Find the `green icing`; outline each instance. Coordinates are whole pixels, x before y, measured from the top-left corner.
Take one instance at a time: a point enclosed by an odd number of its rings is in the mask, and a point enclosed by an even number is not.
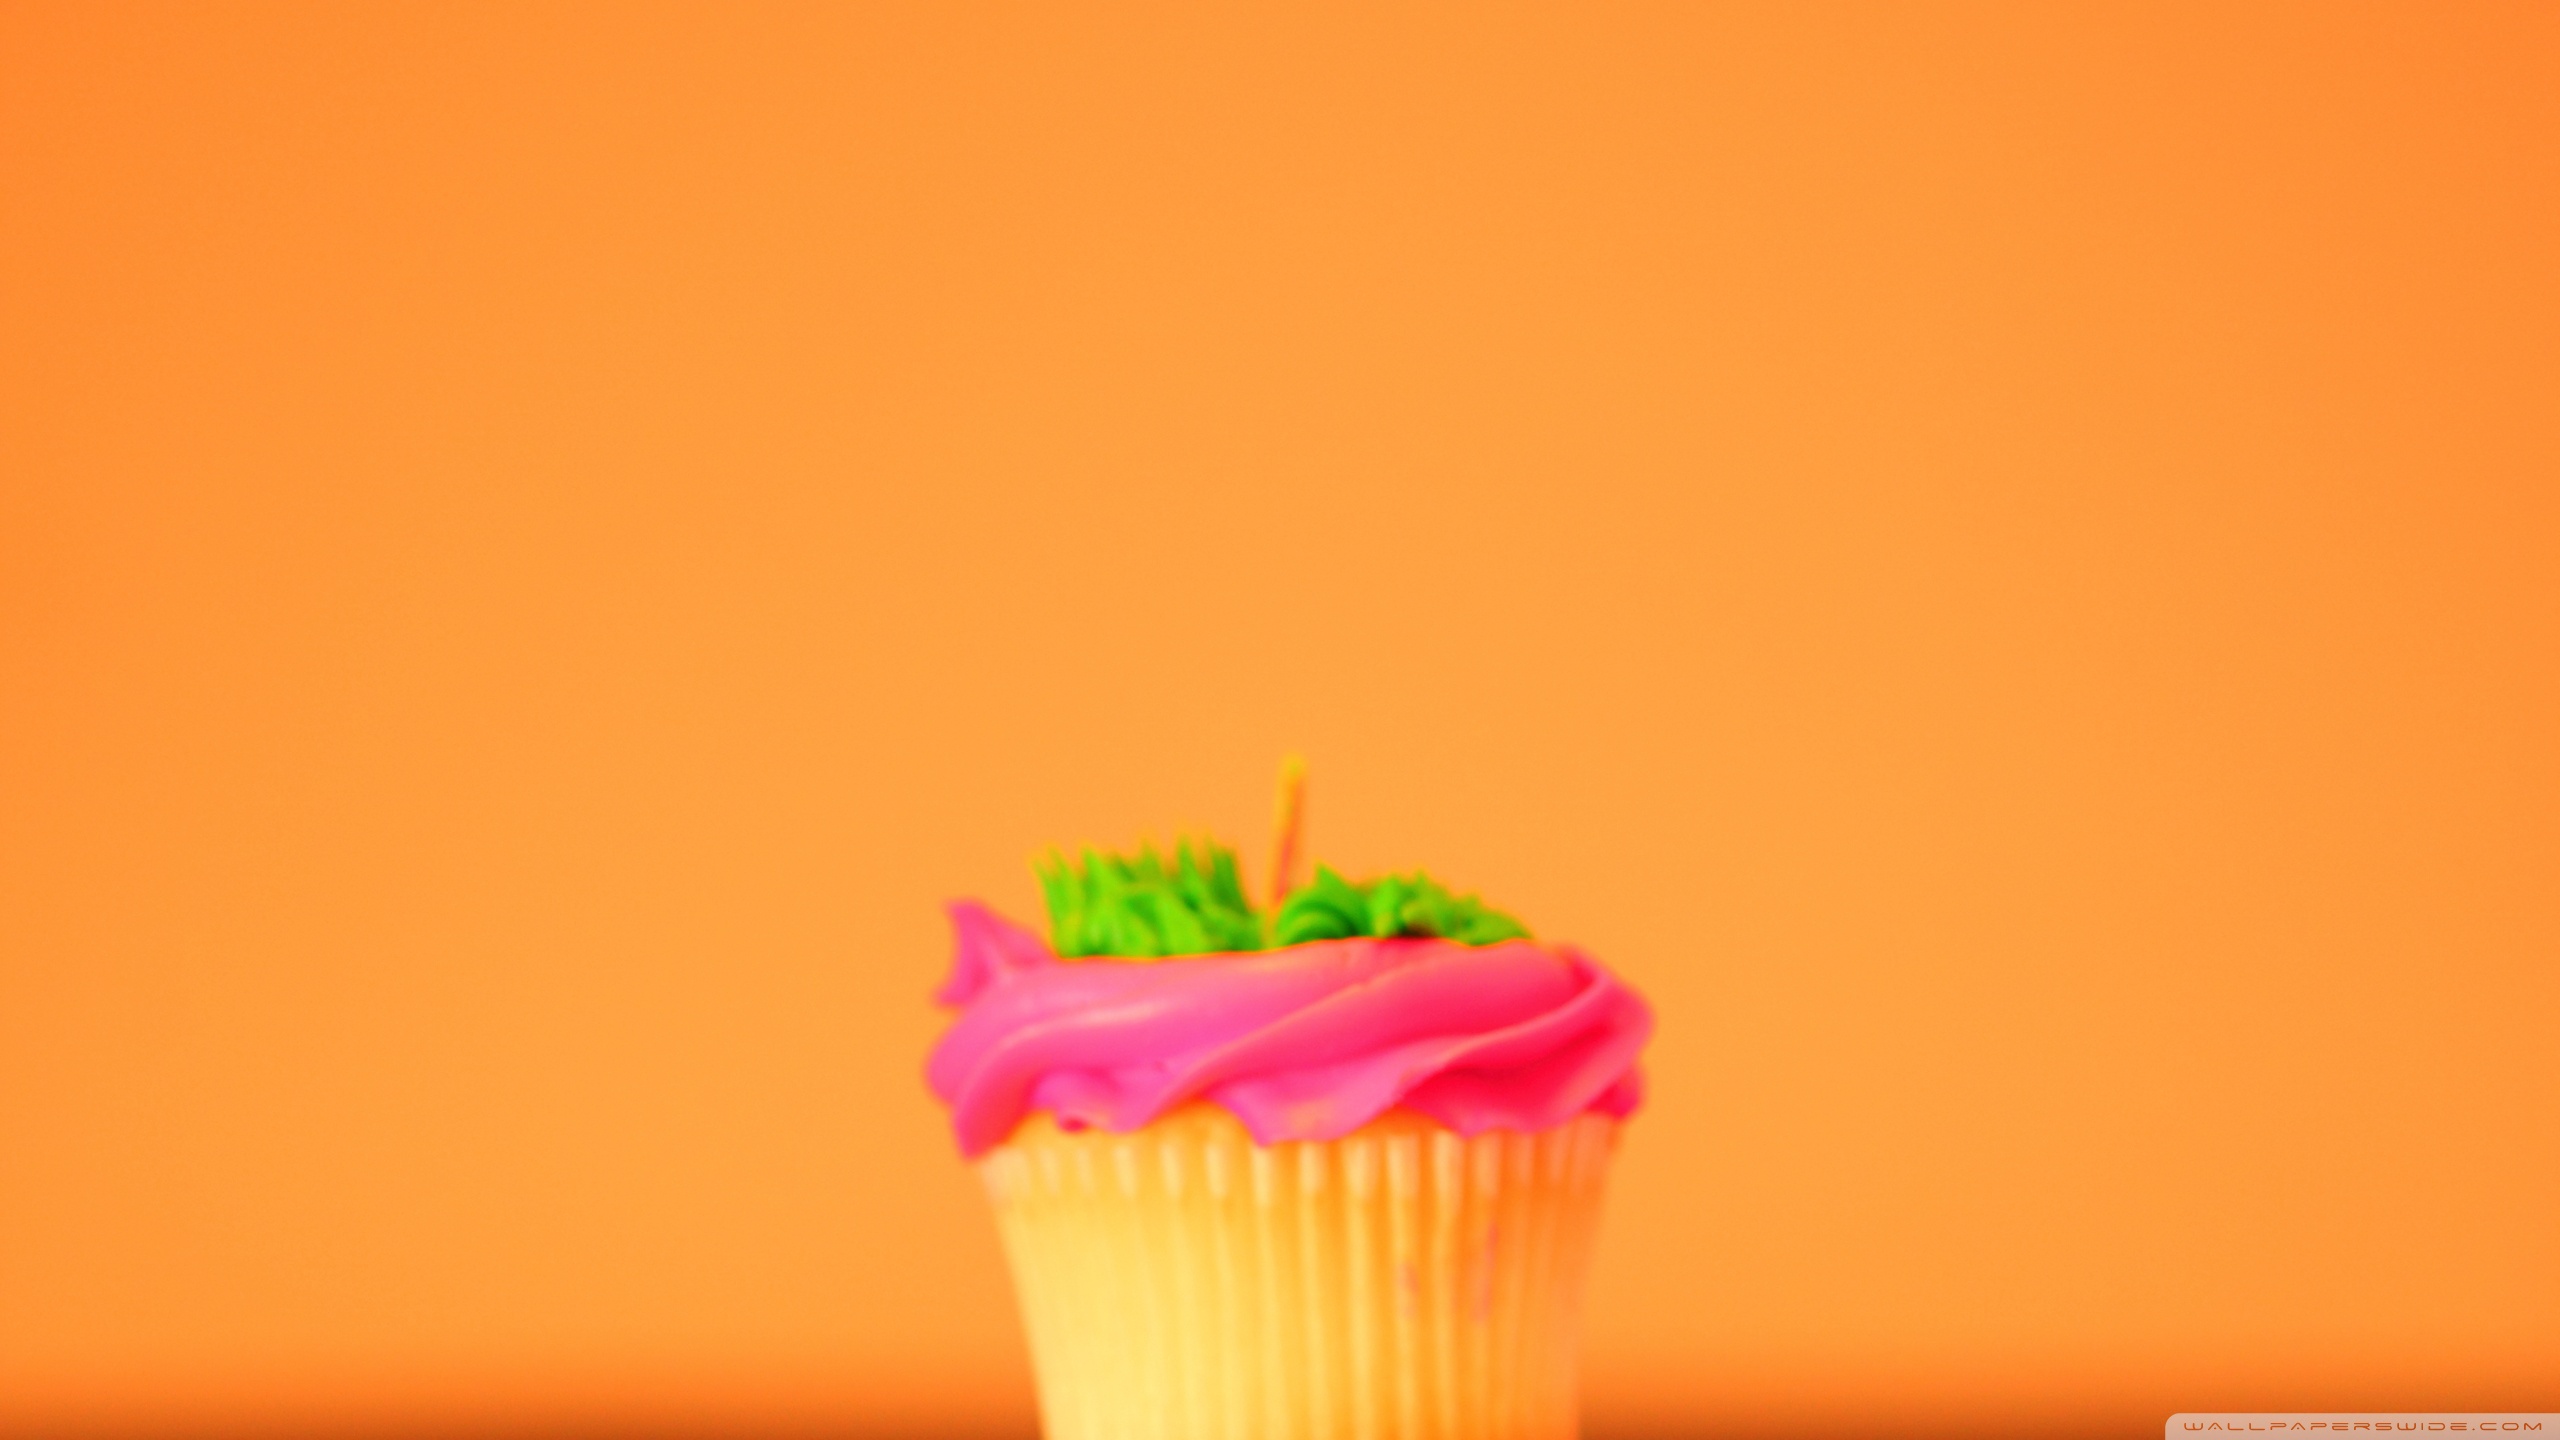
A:
[[[1527,937],[1529,931],[1514,918],[1485,906],[1477,897],[1456,895],[1424,873],[1386,876],[1365,884],[1352,883],[1326,867],[1318,866],[1314,881],[1287,896],[1272,924],[1274,942],[1284,946],[1316,940],[1355,937],[1436,936],[1472,946]]]
[[[1169,859],[1144,846],[1133,856],[1103,855],[1088,849],[1079,861],[1054,854],[1037,866],[1050,917],[1053,949],[1062,957],[1106,956],[1152,958],[1260,948],[1263,927],[1242,887],[1234,851],[1212,842],[1178,843]]]
[[[1472,946],[1528,936],[1525,926],[1471,896],[1456,895],[1425,874],[1390,875],[1362,884],[1318,865],[1314,882],[1290,894],[1275,915],[1259,914],[1243,890],[1234,851],[1212,841],[1183,841],[1166,857],[1150,846],[1126,856],[1086,851],[1076,860],[1055,853],[1037,865],[1049,915],[1052,946],[1061,957],[1155,958],[1261,949],[1344,937],[1436,936]]]

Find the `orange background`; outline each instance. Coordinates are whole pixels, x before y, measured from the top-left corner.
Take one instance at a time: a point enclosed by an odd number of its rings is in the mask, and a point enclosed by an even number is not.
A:
[[[2560,1406],[2560,14],[2547,6],[1511,8],[0,8],[0,1431],[377,1432],[387,1428],[1028,1431],[1030,1382],[989,1220],[918,1078],[954,893],[1030,911],[1032,850],[1206,826],[1259,848],[1276,756],[1310,756],[1316,855],[1352,869],[1422,864],[1603,955],[1658,1003],[1652,1102],[1627,1139],[1589,1309],[1586,1398],[1595,1433],[2152,1429],[2173,1408]]]

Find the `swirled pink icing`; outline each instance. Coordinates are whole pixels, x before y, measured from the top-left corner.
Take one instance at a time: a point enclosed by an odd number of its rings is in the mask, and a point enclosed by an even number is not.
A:
[[[1653,1025],[1645,1001],[1578,950],[1519,940],[1478,947],[1425,938],[1331,940],[1274,950],[1149,961],[1059,960],[1036,934],[971,901],[948,907],[957,939],[952,973],[935,998],[961,1012],[929,1057],[927,1081],[949,1108],[962,1151],[972,1158],[999,1144],[1033,1111],[1048,1111],[1064,1127],[1132,1131],[1181,1104],[1203,1098],[1232,1112],[1258,1143],[1339,1138],[1395,1107],[1418,1112],[1460,1134],[1548,1129],[1588,1110],[1627,1116],[1642,1098],[1637,1056]]]

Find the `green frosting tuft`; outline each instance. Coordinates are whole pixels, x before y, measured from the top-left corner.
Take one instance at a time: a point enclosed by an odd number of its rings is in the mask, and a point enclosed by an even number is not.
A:
[[[1469,945],[1485,945],[1529,936],[1521,923],[1469,896],[1458,896],[1425,874],[1390,875],[1362,884],[1319,865],[1313,882],[1289,895],[1275,915],[1259,913],[1244,892],[1235,853],[1227,847],[1203,840],[1178,842],[1167,857],[1148,845],[1129,856],[1086,851],[1076,860],[1054,853],[1036,865],[1049,913],[1052,948],[1063,958],[1104,957],[1146,959],[1253,950],[1341,938],[1439,937]]]
[[[1287,896],[1272,924],[1274,943],[1284,946],[1319,940],[1355,937],[1431,936],[1469,945],[1484,945],[1527,937],[1529,931],[1514,918],[1485,906],[1477,897],[1456,895],[1424,873],[1389,875],[1364,885],[1352,883],[1326,867],[1318,866],[1314,882]]]
[[[1262,924],[1243,890],[1234,851],[1212,842],[1178,842],[1168,860],[1148,845],[1132,856],[1105,855],[1089,850],[1075,862],[1054,854],[1037,866],[1050,918],[1053,949],[1062,957],[1106,956],[1152,958],[1255,949],[1262,944]]]

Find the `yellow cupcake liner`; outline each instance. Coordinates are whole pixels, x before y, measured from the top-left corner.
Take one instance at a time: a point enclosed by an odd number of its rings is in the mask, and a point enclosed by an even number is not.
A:
[[[1567,1440],[1576,1434],[1575,1371],[1579,1301],[1617,1123],[1592,1113],[1549,1131],[1460,1137],[1421,1117],[1397,1111],[1341,1140],[1258,1146],[1226,1111],[1196,1103],[1129,1135],[1064,1130],[1037,1114],[981,1162],[1028,1324],[1046,1440]]]

